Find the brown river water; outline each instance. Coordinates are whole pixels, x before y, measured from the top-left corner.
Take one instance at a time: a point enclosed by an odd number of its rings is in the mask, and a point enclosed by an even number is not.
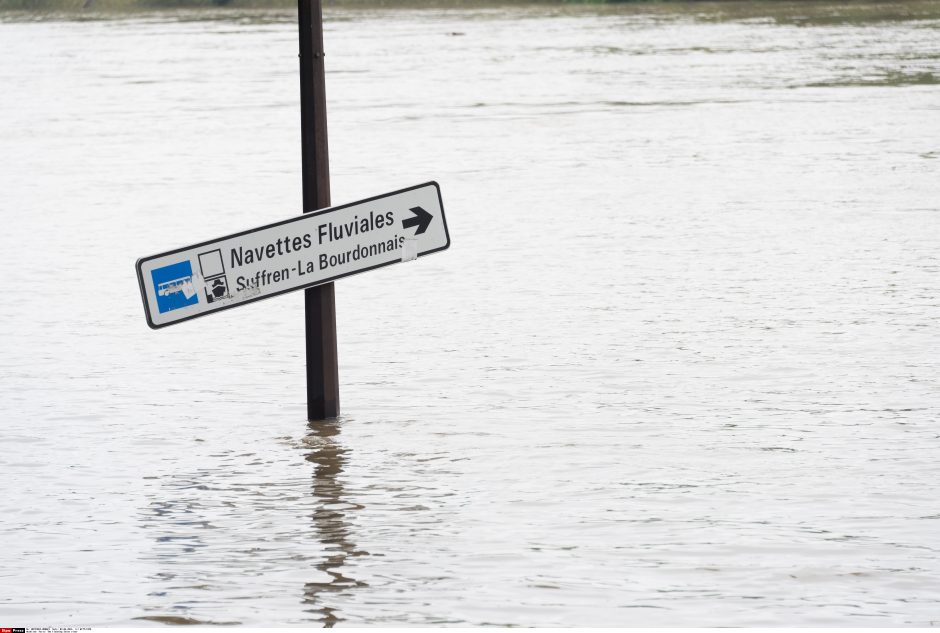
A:
[[[139,257],[292,217],[301,210],[296,23],[292,11],[228,10],[72,15],[0,13],[0,471],[0,620],[17,626],[236,623],[248,625],[935,625],[940,623],[940,205],[940,3],[737,2],[608,5],[498,4],[400,8],[328,5],[325,32],[333,197],[337,205],[434,179],[441,184],[453,245],[449,251],[337,282],[342,418],[309,426],[305,419],[302,294],[291,294],[158,331],[145,326],[133,265]]]

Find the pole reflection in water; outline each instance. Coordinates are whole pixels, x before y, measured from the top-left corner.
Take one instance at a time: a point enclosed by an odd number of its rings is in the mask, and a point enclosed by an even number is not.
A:
[[[367,552],[359,551],[351,540],[350,529],[346,514],[348,510],[362,509],[360,505],[347,502],[344,487],[340,477],[346,464],[346,449],[335,441],[341,430],[341,419],[310,422],[310,430],[305,443],[313,449],[305,458],[314,465],[312,492],[316,505],[312,517],[316,536],[324,546],[326,557],[315,567],[331,578],[326,582],[309,582],[304,585],[304,602],[314,606],[310,611],[318,614],[325,627],[331,627],[342,619],[330,604],[329,596],[352,588],[368,586],[364,583],[342,573],[348,557],[366,555]]]

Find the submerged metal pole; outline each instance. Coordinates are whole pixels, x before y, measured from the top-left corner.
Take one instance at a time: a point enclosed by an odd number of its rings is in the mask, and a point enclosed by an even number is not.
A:
[[[330,206],[330,194],[322,21],[322,0],[298,0],[301,112],[303,207],[305,213]],[[307,416],[310,421],[336,417],[339,413],[339,393],[334,284],[330,283],[305,290],[305,317],[307,380]]]

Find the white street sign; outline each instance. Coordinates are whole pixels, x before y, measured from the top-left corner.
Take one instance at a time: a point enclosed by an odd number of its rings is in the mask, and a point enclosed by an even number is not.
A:
[[[214,240],[139,259],[136,265],[148,326],[158,328],[288,292],[333,281],[337,279],[447,249],[450,245],[439,186],[435,181],[361,201],[321,210]]]

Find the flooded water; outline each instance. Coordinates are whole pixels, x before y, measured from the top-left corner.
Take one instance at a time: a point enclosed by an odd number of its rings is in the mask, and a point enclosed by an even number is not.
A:
[[[188,623],[296,624],[695,625],[936,625],[940,620],[940,330],[940,213],[940,5],[934,2],[525,5],[409,9],[328,6],[326,35],[333,202],[341,204],[433,179],[440,182],[454,246],[449,251],[337,283],[342,418],[308,426],[305,417],[302,294],[291,294],[155,332],[146,327],[134,271],[136,258],[286,218],[301,210],[296,33],[291,12],[233,11],[0,17],[0,290],[0,456],[0,618],[17,626]]]

